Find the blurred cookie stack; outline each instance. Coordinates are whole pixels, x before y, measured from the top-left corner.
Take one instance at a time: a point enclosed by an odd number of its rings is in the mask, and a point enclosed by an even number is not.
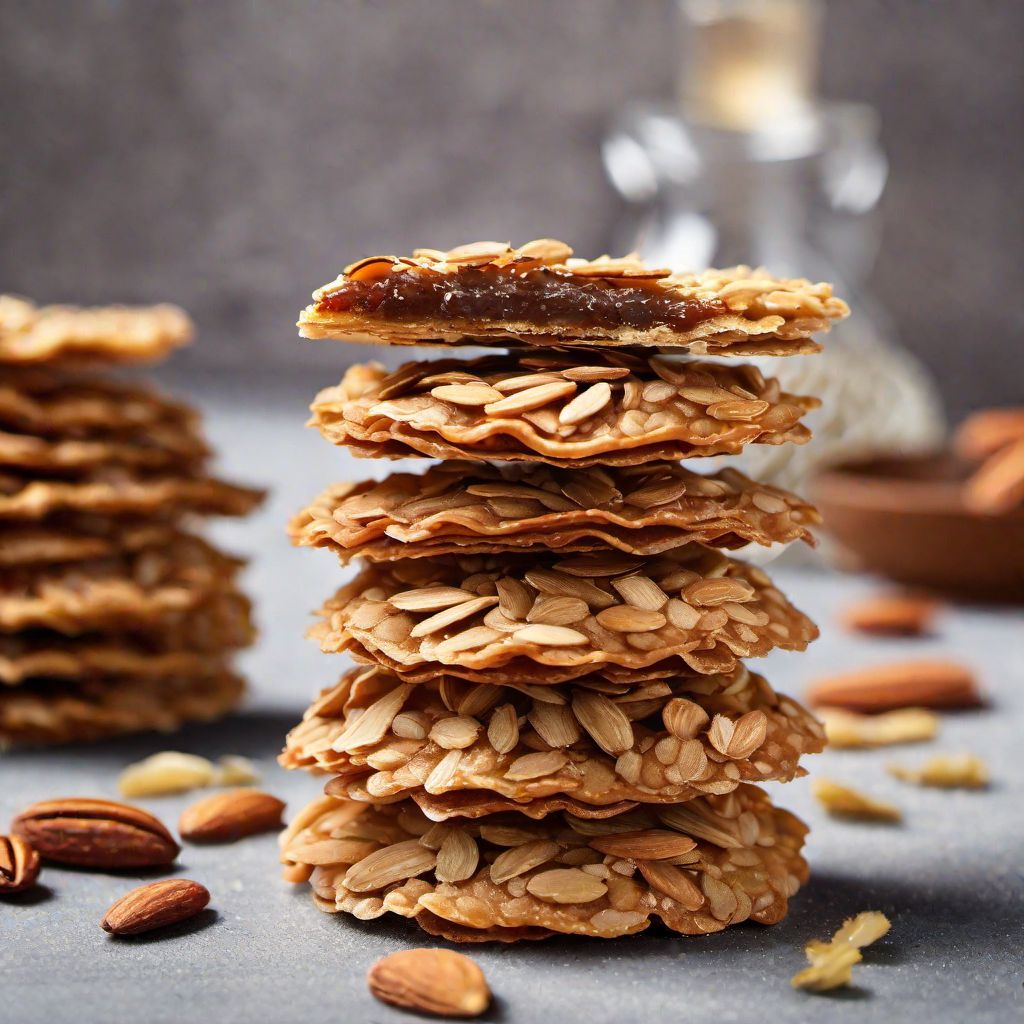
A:
[[[808,872],[800,853],[806,828],[751,783],[794,778],[802,755],[822,749],[824,732],[812,716],[740,662],[776,649],[802,650],[817,631],[758,568],[733,557],[734,549],[809,540],[817,513],[800,498],[727,469],[708,476],[680,466],[679,459],[739,453],[746,444],[804,443],[810,436],[800,420],[816,401],[787,393],[749,364],[693,356],[784,355],[818,351],[810,336],[849,312],[825,284],[776,279],[745,267],[686,276],[644,267],[633,258],[578,261],[560,241],[540,240],[516,249],[495,242],[363,260],[316,294],[299,321],[303,336],[396,344],[496,345],[510,351],[480,358],[407,363],[389,374],[378,365],[356,366],[313,401],[313,423],[327,439],[365,457],[443,459],[422,473],[330,488],[291,523],[294,542],[363,560],[359,574],[327,602],[312,633],[325,651],[347,651],[360,665],[318,698],[288,739],[281,763],[331,775],[323,797],[301,812],[281,839],[286,878],[310,882],[320,908],[372,919],[388,911],[413,918],[428,932],[458,941],[513,940],[565,933],[611,937],[642,931],[655,918],[681,934],[709,933],[741,921],[777,922]]]
[[[225,483],[206,474],[209,453],[195,411],[143,385],[97,374],[116,365],[157,360],[192,339],[192,324],[175,306],[101,308],[39,307],[19,298],[0,296],[0,723],[0,746],[95,740],[127,732],[172,729],[187,721],[214,719],[238,704],[244,683],[230,668],[231,653],[253,640],[249,602],[235,586],[241,563],[190,531],[203,515],[245,515],[261,501],[262,492]]]

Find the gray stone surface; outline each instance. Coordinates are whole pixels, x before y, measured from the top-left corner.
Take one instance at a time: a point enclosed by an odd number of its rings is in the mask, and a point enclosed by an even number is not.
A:
[[[272,360],[329,360],[317,346],[282,350],[301,302],[355,254],[454,244],[472,238],[564,237],[589,255],[606,247],[620,211],[599,165],[598,147],[612,112],[628,100],[670,96],[678,58],[669,0],[516,0],[515,4],[469,0],[289,0],[282,2],[155,0],[0,0],[0,290],[21,291],[47,301],[175,300],[194,312],[208,340],[188,359],[229,365],[242,354]],[[874,280],[908,344],[936,370],[955,414],[980,403],[1017,402],[1024,357],[1017,280],[1024,245],[1020,57],[1024,4],[1010,0],[830,0],[822,87],[832,97],[866,100],[879,108],[894,172],[886,201],[886,246]]]
[[[868,641],[847,636],[835,627],[837,608],[872,584],[829,574],[778,570],[780,584],[823,625],[823,638],[805,655],[772,656],[765,671],[778,688],[798,695],[808,679],[821,672],[926,652],[960,657],[975,665],[993,699],[990,710],[946,716],[940,741],[932,747],[874,752],[833,752],[810,760],[810,771],[861,786],[904,807],[907,821],[897,828],[830,821],[812,804],[806,780],[771,788],[774,797],[809,820],[812,879],[778,927],[743,926],[700,940],[647,935],[610,943],[576,940],[473,950],[499,998],[489,1020],[513,1022],[749,1022],[1007,1022],[1020,1017],[1024,1004],[1024,900],[1020,744],[1024,719],[1024,632],[1019,612],[958,608],[945,613],[935,637],[918,641]],[[112,940],[98,928],[105,908],[139,879],[46,868],[40,891],[0,904],[0,1023],[49,1024],[218,1022],[222,1024],[396,1021],[412,1019],[373,1002],[364,985],[365,970],[380,954],[432,941],[400,922],[358,923],[316,911],[303,887],[294,890],[279,880],[274,836],[266,836],[223,847],[185,847],[176,872],[209,885],[213,908],[195,923],[144,940]],[[245,660],[255,692],[246,710],[218,725],[190,729],[173,737],[141,737],[95,747],[16,753],[0,759],[0,824],[28,801],[61,795],[116,796],[116,775],[126,763],[169,747],[204,754],[243,753],[259,761],[265,787],[287,799],[292,813],[318,792],[315,779],[277,769],[272,758],[314,691],[337,677],[342,660],[321,655],[300,637],[310,609],[338,583],[340,570],[326,553],[290,550],[281,534],[284,517],[328,480],[383,467],[352,462],[300,426],[309,383],[282,384],[276,398],[241,385],[194,379],[192,388],[208,399],[210,430],[234,475],[275,485],[269,506],[253,521],[219,529],[224,540],[254,556],[248,583],[258,599],[265,638]],[[828,997],[791,991],[788,978],[803,965],[802,943],[830,933],[847,916],[869,907],[885,911],[894,922],[890,936],[868,951],[853,988]],[[995,780],[990,792],[943,792],[909,788],[884,774],[888,760],[911,762],[938,750],[971,750],[986,757]],[[172,827],[188,797],[143,801]]]

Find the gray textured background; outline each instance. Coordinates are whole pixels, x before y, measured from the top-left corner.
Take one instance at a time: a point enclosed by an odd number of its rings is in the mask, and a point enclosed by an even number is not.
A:
[[[670,0],[387,0],[307,0],[186,2],[182,0],[0,0],[0,287],[51,300],[178,300],[195,313],[205,342],[183,357],[186,366],[260,359],[338,366],[338,354],[294,343],[294,314],[314,286],[330,278],[353,254],[492,237],[524,240],[542,233],[566,237],[584,254],[602,250],[619,210],[598,162],[597,149],[611,111],[629,98],[669,96],[676,62]],[[1024,3],[1008,0],[831,0],[823,90],[830,96],[867,100],[880,108],[894,173],[886,199],[886,246],[874,281],[909,344],[938,372],[955,414],[977,403],[1019,401],[1022,370],[1020,264],[1024,249],[1022,38]]]

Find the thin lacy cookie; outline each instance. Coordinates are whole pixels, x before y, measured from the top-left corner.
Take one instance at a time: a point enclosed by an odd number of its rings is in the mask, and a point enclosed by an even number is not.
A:
[[[499,550],[575,552],[614,549],[633,554],[652,555],[692,542],[732,549],[752,542],[767,545],[801,540],[814,543],[809,530],[820,518],[812,506],[784,490],[755,483],[733,468],[705,477],[674,463],[648,463],[636,467],[570,470],[535,464],[492,465],[457,461],[433,466],[423,475],[396,473],[381,481],[333,485],[290,522],[289,532],[296,545],[329,548],[345,563],[357,556],[374,561],[494,552]]]
[[[757,787],[744,786],[725,797],[703,797],[678,806],[637,809],[602,821],[556,813],[538,822],[514,813],[434,824],[410,801],[380,808],[327,797],[304,810],[280,839],[289,880],[308,879],[321,909],[343,911],[366,921],[390,912],[416,920],[427,930],[457,941],[515,940],[559,933],[611,938],[644,931],[655,917],[680,934],[707,934],[746,920],[772,925],[785,917],[789,901],[809,875],[800,852],[807,828],[790,813],[775,808]]]
[[[443,675],[448,666],[487,671],[523,658],[548,667],[614,666],[640,670],[675,658],[701,673],[732,671],[739,658],[762,656],[775,647],[800,651],[818,634],[812,622],[788,602],[761,570],[727,558],[718,551],[691,545],[651,559],[614,553],[571,557],[498,555],[487,557],[420,559],[370,565],[323,607],[323,620],[310,631],[325,651],[348,650],[355,658],[411,672],[426,668]]]
[[[390,374],[377,364],[352,366],[339,385],[322,391],[314,400],[312,422],[326,439],[362,457],[400,458],[420,455],[433,458],[539,462],[572,468],[600,465],[625,466],[659,460],[738,453],[748,444],[806,443],[811,433],[799,422],[818,400],[783,393],[775,379],[766,380],[753,365],[729,365],[619,351],[587,354],[594,364],[583,366],[568,352],[409,363]]]
[[[100,740],[124,734],[153,731],[170,732],[189,722],[205,722],[224,716],[239,703],[244,693],[244,683],[240,677],[223,669],[195,677],[113,680],[88,680],[71,683],[49,681],[0,691],[0,746],[47,745]]]
[[[123,436],[147,431],[175,429],[180,432],[198,433],[199,417],[195,410],[183,403],[172,400],[145,385],[38,369],[3,368],[0,372],[0,423],[5,429],[48,437],[81,438],[99,434]]]
[[[0,364],[41,364],[116,363],[150,361],[162,358],[176,348],[189,342],[193,335],[193,325],[187,315],[176,306],[129,307],[119,306],[87,308],[68,306],[38,306],[27,300],[8,295],[0,295]]]
[[[334,772],[327,793],[368,802],[384,802],[412,795],[432,819],[514,809],[535,817],[547,813],[543,798],[568,794],[577,804],[603,806],[623,802],[677,803],[704,794],[724,794],[737,788],[741,781],[790,780],[798,774],[800,756],[822,750],[825,730],[798,703],[776,694],[765,680],[741,667],[725,676],[684,676],[634,687],[586,677],[562,689],[548,688],[528,693],[514,687],[461,683],[452,679],[412,686],[377,668],[352,672],[322,694],[288,737],[281,764]]]
[[[317,290],[298,322],[301,337],[392,344],[493,344],[674,347],[698,353],[785,355],[819,351],[811,337],[850,313],[846,303],[834,296],[830,284],[775,277],[764,270],[741,266],[689,275],[644,266],[635,254],[621,258],[573,259],[570,247],[556,240],[540,238],[517,249],[500,242],[475,242],[446,252],[421,248],[408,257],[375,256],[350,265],[335,281]]]
[[[263,491],[236,485],[196,473],[168,474],[152,474],[119,467],[106,467],[83,474],[76,474],[75,480],[37,479],[27,473],[0,473],[0,520],[35,521],[67,512],[99,514],[109,516],[160,515],[172,517],[188,513],[206,515],[244,516],[259,505],[265,496]]]
[[[233,588],[233,580],[242,562],[224,554],[198,538],[180,533],[171,542],[136,552],[127,552],[101,559],[43,568],[25,567],[7,572],[0,588],[0,633],[42,628],[73,635],[104,629],[160,630],[200,606],[212,596]]]
[[[158,633],[133,633],[120,631],[87,633],[71,637],[49,630],[39,629],[0,636],[0,684],[19,685],[29,680],[167,678],[176,676],[194,678],[210,674],[224,653],[250,644],[255,636],[249,600],[237,591],[230,590],[214,595],[198,607],[163,621]]]

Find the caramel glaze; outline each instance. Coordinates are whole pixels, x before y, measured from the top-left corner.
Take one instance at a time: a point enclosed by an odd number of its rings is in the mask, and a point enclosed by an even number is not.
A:
[[[676,296],[652,281],[583,278],[542,268],[516,273],[496,269],[468,268],[445,274],[427,270],[396,271],[373,281],[350,281],[322,295],[316,305],[318,312],[367,314],[394,321],[444,320],[455,321],[502,321],[576,328],[647,328],[664,327],[684,331],[705,320],[729,312],[721,301]]]

